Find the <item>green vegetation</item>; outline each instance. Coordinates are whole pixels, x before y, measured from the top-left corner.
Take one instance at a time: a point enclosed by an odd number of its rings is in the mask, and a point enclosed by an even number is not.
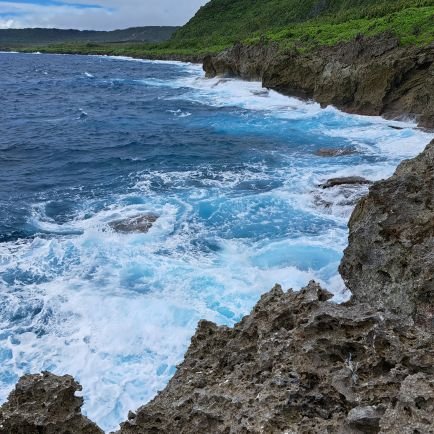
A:
[[[196,48],[219,45],[228,45],[241,40],[257,38],[265,34],[275,40],[294,39],[303,42],[303,34],[306,30],[310,40],[313,34],[345,32],[342,39],[346,39],[349,34],[363,33],[371,24],[380,31],[401,32],[401,36],[410,34],[398,27],[402,22],[417,26],[422,25],[421,31],[431,32],[431,39],[434,26],[434,0],[272,0],[213,0],[199,10],[189,23],[177,31],[172,39],[173,44],[181,43],[185,46]],[[320,45],[323,41],[323,37],[313,37]],[[414,9],[410,14],[408,9]],[[354,32],[348,31],[354,27]],[[370,28],[369,33],[375,33]],[[339,36],[333,40],[340,40]],[[414,32],[410,27],[409,32]],[[337,30],[332,29],[336,26]]]
[[[103,44],[99,43],[71,43],[39,47],[38,51],[69,53],[126,55],[137,57],[198,57],[223,50],[236,42],[256,43],[261,40],[277,42],[283,49],[290,47],[304,52],[322,46],[350,40],[359,35],[374,35],[387,32],[395,34],[403,45],[412,44],[426,44],[434,41],[434,0],[245,0],[211,0],[183,27],[177,30],[170,40],[156,44],[131,42]],[[25,48],[34,51],[35,47]]]

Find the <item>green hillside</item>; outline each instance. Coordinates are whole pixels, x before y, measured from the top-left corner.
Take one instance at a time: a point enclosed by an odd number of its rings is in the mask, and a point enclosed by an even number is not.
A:
[[[0,47],[13,47],[21,45],[55,44],[64,43],[90,42],[99,43],[130,42],[161,42],[170,39],[177,27],[150,26],[152,27],[137,27],[113,31],[69,30],[50,28],[5,29],[0,29]]]
[[[434,39],[434,0],[263,0],[211,0],[183,27],[176,32],[171,42],[172,46],[196,49],[224,46],[247,39],[254,39],[264,35],[272,39],[288,43],[293,42],[303,46],[326,43],[333,43],[341,39],[348,39],[360,33],[376,34],[385,31],[393,31],[407,42],[422,42]]]

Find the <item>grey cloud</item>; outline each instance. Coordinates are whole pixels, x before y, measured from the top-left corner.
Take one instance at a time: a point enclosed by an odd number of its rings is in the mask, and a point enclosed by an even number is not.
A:
[[[181,25],[188,21],[201,6],[209,0],[191,0],[183,2],[176,0],[161,0],[157,1],[147,0],[74,0],[73,3],[87,5],[98,5],[103,8],[82,8],[65,5],[45,6],[36,4],[37,0],[33,3],[18,3],[0,2],[0,28],[11,27],[51,27],[85,29],[107,30],[137,26],[158,25]],[[11,14],[10,16],[1,14]]]

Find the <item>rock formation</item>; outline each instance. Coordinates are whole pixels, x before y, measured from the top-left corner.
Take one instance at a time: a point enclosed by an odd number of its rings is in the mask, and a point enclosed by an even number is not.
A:
[[[433,327],[434,309],[434,141],[426,147],[424,152],[414,159],[402,163],[391,178],[374,184],[370,189],[369,194],[358,203],[349,222],[350,234],[348,247],[345,252],[340,271],[353,295],[355,301],[365,302],[378,309],[388,309],[406,316],[416,317],[417,322]]]
[[[83,403],[83,398],[75,396],[76,392],[81,390],[81,386],[70,376],[59,377],[49,373],[45,372],[41,374],[22,376],[8,400],[0,409],[0,434],[103,434],[103,431],[92,422],[81,414],[81,407]]]
[[[328,48],[324,47],[311,53],[299,53],[294,50],[282,52],[277,45],[266,43],[250,46],[239,44],[221,53],[204,59],[204,69],[208,77],[219,75],[237,76],[245,79],[262,80],[264,87],[274,89],[285,94],[314,100],[324,105],[333,105],[347,112],[369,115],[381,115],[392,118],[407,115],[416,117],[421,126],[434,127],[434,45],[426,46],[401,47],[395,37],[386,34],[374,37],[359,37],[352,41]]]
[[[354,433],[433,432],[434,420],[433,348],[430,334],[415,326],[406,326],[398,316],[377,311],[366,304],[336,305],[327,301],[332,295],[312,282],[299,293],[283,292],[278,285],[269,293],[263,296],[252,312],[232,329],[204,321],[200,323],[184,361],[165,390],[121,425],[120,434],[158,433]],[[400,427],[396,432],[390,427]]]
[[[155,214],[149,213],[126,218],[124,219],[114,221],[109,223],[109,226],[116,232],[125,234],[134,233],[147,233],[151,228],[158,218]]]
[[[372,184],[372,181],[370,181],[363,177],[357,176],[351,176],[349,177],[344,177],[334,178],[328,179],[325,183],[320,185],[321,188],[326,189],[335,187],[339,186],[352,185],[363,185]]]

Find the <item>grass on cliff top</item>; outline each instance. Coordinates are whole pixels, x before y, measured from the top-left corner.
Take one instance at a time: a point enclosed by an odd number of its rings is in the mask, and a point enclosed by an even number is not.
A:
[[[270,31],[265,34],[266,39],[280,43],[284,47],[294,47],[304,51],[323,46],[331,46],[340,42],[349,41],[360,35],[372,36],[388,32],[397,36],[400,41],[401,45],[421,45],[428,44],[434,41],[434,7],[425,7],[423,8],[411,8],[379,18],[369,19],[358,19],[340,23],[318,22],[310,22],[294,25],[276,32]],[[261,38],[259,35],[249,39],[249,43],[255,43]]]
[[[337,26],[337,33],[345,29],[339,26],[345,24],[349,27],[354,26],[363,29],[393,15],[406,15],[409,20],[420,20],[417,16],[419,11],[423,15],[423,9],[429,13],[429,8],[434,8],[434,0],[282,0],[212,0],[199,10],[197,14],[184,26],[176,31],[170,42],[174,45],[182,44],[183,47],[199,48],[218,45],[230,45],[235,42],[253,38],[266,34],[275,34],[288,30],[286,36],[290,39],[295,36],[290,34],[293,28],[299,35],[306,31],[308,35],[312,29],[325,30]],[[383,31],[401,31],[391,22],[383,26]],[[341,40],[346,40],[349,32],[343,32]],[[417,12],[409,15],[405,12],[410,9]],[[317,38],[319,44],[324,40]],[[364,25],[360,26],[363,21]]]

